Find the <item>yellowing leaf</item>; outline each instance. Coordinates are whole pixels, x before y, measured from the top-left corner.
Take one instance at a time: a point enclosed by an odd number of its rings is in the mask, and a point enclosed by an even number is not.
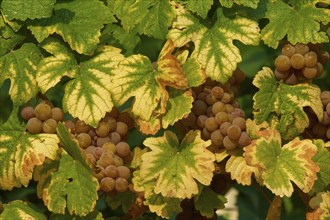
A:
[[[65,1],[57,2],[54,7],[54,11],[52,17],[31,21],[28,27],[39,43],[54,33],[61,35],[65,42],[68,42],[71,48],[79,53],[88,54],[92,54],[96,48],[101,34],[100,29],[102,29],[103,25],[115,21],[110,11],[101,1],[95,0],[88,1]]]
[[[189,57],[186,62],[183,63],[182,67],[187,78],[189,87],[196,87],[204,83],[206,79],[205,71],[201,69],[201,67],[196,59],[197,58]]]
[[[43,163],[46,157],[53,159],[55,159],[59,141],[56,135],[52,134],[44,134],[32,135],[26,132],[25,131],[25,126],[20,123],[17,117],[18,108],[16,107],[7,122],[0,127],[0,188],[6,190],[10,190],[15,187],[27,186],[32,177],[32,173],[35,166]]]
[[[306,215],[306,219],[309,220],[316,220],[314,219],[326,220],[330,219],[330,192],[328,191],[324,192],[321,192],[319,193],[314,197],[310,200],[309,205],[314,209],[316,209],[312,212],[308,212]]]
[[[1,25],[1,21],[3,22],[1,15],[0,17],[0,56],[1,56],[5,55],[8,51],[13,49],[24,41],[25,37],[24,33],[20,33],[20,32],[17,33],[13,30],[6,24]]]
[[[134,168],[135,169],[139,167],[140,167],[140,166],[142,162],[142,155],[147,152],[147,148],[142,149],[139,147],[134,147],[133,152],[133,158],[131,162],[130,167]]]
[[[181,47],[187,43],[192,42],[195,44],[195,48],[191,56],[197,59],[202,68],[205,69],[206,75],[217,81],[223,83],[228,80],[237,66],[237,63],[242,60],[241,56],[237,47],[233,44],[233,40],[238,40],[245,44],[254,45],[258,44],[259,40],[259,31],[258,24],[255,22],[238,16],[233,20],[225,17],[220,9],[217,12],[217,19],[214,25],[211,28],[206,22],[187,12],[180,8],[178,10],[178,17],[173,23],[173,29],[171,29],[168,36],[174,43],[177,47]]]
[[[254,117],[257,123],[261,123],[267,121],[280,132],[283,139],[288,140],[292,139],[302,133],[309,124],[309,120],[307,114],[304,112],[303,107],[310,106],[316,114],[320,121],[323,116],[323,109],[320,97],[320,89],[316,86],[308,84],[300,84],[292,86],[277,81],[271,69],[265,67],[254,77],[253,84],[260,89],[253,97],[254,103],[253,107],[254,109]]]
[[[326,33],[320,30],[320,22],[325,24],[330,22],[330,10],[328,9],[315,7],[316,1],[290,1],[291,5],[287,4],[282,1],[274,1],[268,3],[266,17],[269,18],[269,24],[266,25],[261,32],[262,38],[266,44],[274,48],[276,48],[281,40],[287,35],[287,40],[293,44],[300,42],[305,44],[310,43],[316,43],[329,42],[329,38]]]
[[[142,185],[151,181],[155,181],[154,193],[158,194],[161,193],[164,197],[187,198],[191,198],[191,196],[198,193],[198,188],[196,180],[205,185],[209,185],[213,176],[213,172],[215,168],[213,163],[215,159],[213,154],[205,148],[210,145],[210,141],[205,142],[200,137],[200,131],[190,131],[182,141],[180,145],[175,134],[166,130],[164,136],[156,138],[148,138],[144,141],[144,145],[150,148],[152,151],[142,154],[142,163],[140,168],[141,184]]]
[[[308,193],[312,188],[314,183],[317,178],[316,173],[320,170],[316,163],[312,159],[317,151],[317,147],[313,144],[311,140],[300,140],[297,138],[282,146],[281,143],[281,135],[275,130],[268,129],[259,131],[260,138],[255,140],[248,146],[244,148],[245,152],[244,156],[246,161],[249,166],[253,166],[257,168],[263,181],[263,184],[268,188],[276,195],[283,197],[284,196],[290,197],[293,192],[293,187],[291,181],[295,183],[303,192]]]
[[[28,101],[37,94],[38,90],[36,79],[36,70],[38,62],[41,60],[41,55],[40,51],[36,45],[31,43],[25,43],[20,49],[12,51],[1,57],[0,62],[0,87],[4,81],[9,78],[11,80],[11,84],[9,92],[11,98],[14,103],[20,105]]]
[[[233,5],[235,3],[239,5],[243,5],[248,7],[255,8],[253,9],[257,8],[259,1],[260,0],[219,0],[221,4],[225,7],[231,8]]]
[[[37,207],[30,203],[24,202],[20,200],[15,200],[7,204],[4,204],[3,209],[3,210],[0,216],[0,220],[7,220],[11,219],[20,220],[35,220],[33,219],[40,220],[46,220],[47,218],[43,213],[42,211],[37,209]]]

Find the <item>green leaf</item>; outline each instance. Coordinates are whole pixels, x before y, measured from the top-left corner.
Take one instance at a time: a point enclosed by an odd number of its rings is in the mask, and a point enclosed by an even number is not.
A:
[[[198,187],[195,180],[205,185],[209,185],[213,176],[213,172],[215,168],[213,163],[215,159],[213,154],[205,148],[210,145],[211,141],[203,141],[200,137],[200,131],[190,131],[185,137],[180,144],[175,134],[169,131],[165,131],[164,136],[156,138],[148,138],[142,143],[151,149],[151,151],[143,154],[142,157],[142,163],[140,169],[140,175],[142,180],[141,184],[156,180],[154,191],[157,194],[161,193],[164,197],[187,198],[191,198],[191,196],[198,193]]]
[[[135,201],[137,196],[136,195],[136,194],[129,190],[127,190],[127,191],[119,193],[113,196],[108,196],[106,200],[108,205],[112,208],[111,209],[115,210],[119,207],[121,207],[124,213],[127,213],[130,208]]]
[[[2,9],[5,16],[7,16],[10,20],[15,19],[23,20],[24,21],[27,19],[46,18],[51,16],[54,5],[56,2],[56,0],[45,0],[41,1],[37,0],[3,0],[1,6]]]
[[[99,38],[101,34],[100,30],[102,29],[104,24],[111,23],[115,20],[110,11],[101,1],[95,0],[88,1],[67,1],[57,2],[54,8],[53,16],[46,18],[31,21],[28,26],[35,38],[40,42],[47,38],[50,35],[54,33],[61,35],[66,43],[67,41],[71,48],[82,54],[92,54],[100,41]]]
[[[4,24],[3,25],[0,29],[0,56],[1,56],[5,55],[8,51],[13,49],[18,45],[22,43],[25,39],[25,35],[21,33],[15,33],[8,25]],[[1,18],[0,20],[1,22]]]
[[[8,25],[16,32],[20,30],[24,23],[23,21],[15,20],[10,20],[7,18],[8,17],[4,15],[2,11],[1,13],[2,17],[4,22]]]
[[[320,172],[317,173],[317,179],[314,184],[313,187],[312,191],[313,193],[317,193],[323,191],[329,186],[330,182],[329,161],[330,163],[330,149],[325,147],[325,143],[321,140],[314,140],[313,143],[317,146],[318,150],[316,155],[313,157],[313,161],[320,167]]]
[[[71,157],[63,150],[58,171],[51,174],[51,180],[48,188],[45,188],[43,198],[44,202],[48,209],[56,214],[65,214],[66,207],[71,215],[76,214],[74,215],[84,216],[93,211],[96,205],[96,201],[98,198],[97,191],[99,187],[97,179],[92,175],[91,169],[87,169],[80,161],[76,160]]]
[[[242,5],[256,9],[258,6],[259,0],[233,0],[235,1],[231,0],[219,0],[219,1],[224,7],[231,8],[233,5],[235,3],[239,5]]]
[[[182,67],[185,74],[187,78],[189,87],[196,87],[200,85],[205,82],[206,77],[205,73],[201,68],[196,58],[190,57],[189,57],[185,63],[183,63]]]
[[[268,3],[266,15],[270,22],[265,26],[261,32],[261,36],[265,43],[273,48],[277,48],[279,41],[283,39],[287,34],[287,38],[290,43],[295,44],[299,42],[304,44],[311,43],[315,44],[316,43],[329,42],[329,38],[326,33],[320,30],[320,22],[325,24],[330,22],[330,10],[323,8],[316,8],[315,5],[316,1],[300,1],[297,3],[296,1],[292,2],[292,6],[289,5],[281,1],[276,1]]]
[[[52,213],[49,219],[50,220],[84,220],[104,220],[102,213],[96,210],[92,212],[85,216],[81,216],[71,215],[67,213],[64,215],[56,214]]]
[[[131,168],[135,169],[139,167],[140,167],[140,166],[142,162],[142,155],[147,152],[148,149],[146,148],[142,149],[139,147],[134,147],[133,152],[133,158],[130,165]]]
[[[233,44],[233,40],[238,40],[247,45],[257,45],[259,42],[259,29],[258,24],[254,21],[238,16],[234,20],[225,17],[220,9],[217,12],[217,19],[214,25],[210,28],[207,21],[202,20],[187,12],[178,9],[178,17],[173,23],[173,29],[171,29],[168,36],[174,43],[177,47],[181,47],[190,42],[195,43],[195,48],[191,56],[197,59],[202,68],[205,69],[206,75],[217,81],[224,83],[230,78],[237,65],[242,59],[238,48]]]
[[[64,110],[69,112],[72,116],[77,117],[94,127],[96,127],[101,119],[105,116],[106,112],[110,112],[113,106],[111,97],[110,88],[111,77],[115,68],[117,67],[118,62],[124,58],[119,49],[109,46],[105,46],[99,50],[97,52],[94,56],[87,60],[82,62],[78,65],[72,53],[61,43],[54,39],[47,39],[42,45],[43,48],[54,55],[43,59],[38,66],[37,81],[42,91],[45,92],[50,88],[58,83],[63,76],[68,76],[74,78],[65,85],[65,92],[62,105]]]
[[[135,27],[136,27],[139,33],[142,34],[164,40],[168,32],[168,28],[175,16],[175,14],[168,0],[160,0],[156,1],[150,0],[117,0],[109,3],[115,15],[120,19],[123,26],[128,31]]]
[[[244,156],[246,161],[249,166],[253,166],[257,168],[261,176],[264,185],[271,190],[274,194],[282,197],[285,196],[290,197],[294,191],[291,181],[295,183],[303,192],[308,193],[312,188],[314,183],[317,178],[316,174],[320,169],[312,159],[317,152],[317,147],[313,144],[311,140],[300,140],[296,138],[283,146],[281,142],[281,137],[278,131],[270,129],[268,129],[258,131],[259,138],[255,140],[248,146],[244,148],[245,151]]]
[[[162,119],[162,126],[165,130],[169,125],[174,125],[174,123],[181,119],[186,115],[190,113],[192,107],[192,103],[194,100],[191,91],[185,91],[173,89],[169,89],[169,98],[166,112]]]
[[[309,120],[307,114],[304,112],[303,107],[310,106],[321,122],[323,115],[323,109],[320,97],[320,88],[307,83],[291,86],[277,81],[271,69],[265,67],[254,77],[253,84],[260,89],[253,97],[254,103],[253,107],[254,109],[254,117],[257,123],[261,123],[264,121],[270,122],[272,127],[274,127],[280,132],[283,139],[288,140],[292,139],[302,133],[309,124]]]
[[[15,200],[7,204],[4,204],[4,209],[1,214],[0,217],[1,220],[12,219],[19,220],[36,219],[41,220],[45,220],[48,218],[41,212],[42,211],[37,209],[37,207],[30,203],[24,202],[20,200]]]
[[[43,164],[46,157],[54,159],[56,156],[59,140],[55,134],[39,134],[35,135],[25,132],[25,125],[21,124],[17,116],[18,110],[16,106],[7,122],[0,126],[0,132],[0,188],[4,190],[10,190],[14,187],[21,187],[22,185],[26,187],[32,178],[32,173],[35,166]]]
[[[36,70],[38,62],[41,60],[41,55],[40,51],[36,45],[31,43],[25,43],[20,49],[12,51],[1,57],[0,62],[0,87],[4,81],[4,80],[9,79],[11,80],[11,84],[10,88],[9,93],[14,104],[20,105],[28,101],[37,94],[38,90],[36,79]]]
[[[210,187],[206,187],[204,186],[200,193],[195,197],[194,198],[195,208],[204,216],[208,218],[210,218],[214,217],[214,210],[221,209],[225,208],[224,204],[227,202],[227,199],[223,196],[214,192]]]
[[[197,0],[189,0],[186,6],[188,10],[193,11],[191,12],[196,12],[197,14],[203,18],[206,18],[207,15],[209,10],[210,10],[212,5],[213,5],[213,0],[195,1]]]

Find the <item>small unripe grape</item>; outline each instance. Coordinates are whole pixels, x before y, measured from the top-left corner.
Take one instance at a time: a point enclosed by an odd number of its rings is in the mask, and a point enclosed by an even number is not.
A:
[[[327,125],[330,124],[330,117],[325,110],[323,113],[323,118],[321,122],[321,124]]]
[[[80,133],[79,135],[78,133],[77,139],[79,143],[79,146],[84,149],[91,145],[91,141],[92,141],[90,136],[86,133]]]
[[[116,153],[116,145],[111,142],[107,142],[103,144],[102,147],[105,151],[110,151],[114,153]]]
[[[193,102],[192,112],[196,114],[198,116],[204,114],[205,114],[207,107],[206,103],[204,101],[200,100],[195,100],[197,101]]]
[[[116,146],[116,150],[117,154],[121,157],[125,157],[125,156],[129,155],[130,151],[131,153],[129,145],[125,142],[119,142]]]
[[[52,115],[51,117],[56,121],[59,122],[59,121],[63,121],[64,119],[64,114],[63,110],[57,107],[51,109]]]
[[[293,85],[297,83],[298,81],[298,80],[295,74],[293,72],[285,81],[285,83],[289,85]]]
[[[206,111],[206,115],[209,117],[214,117],[214,114],[212,112],[212,106],[209,106]]]
[[[205,123],[205,127],[210,131],[212,131],[216,130],[219,126],[216,122],[214,117],[209,117],[211,118],[206,119]]]
[[[238,140],[241,134],[241,128],[239,126],[235,125],[232,125],[228,127],[227,132],[228,137],[232,140]]]
[[[118,171],[116,166],[114,165],[110,165],[106,167],[104,171],[104,172],[107,177],[116,178],[118,177]]]
[[[53,134],[57,133],[56,132],[57,123],[54,119],[50,118],[48,119],[45,121],[44,121],[42,126],[43,130],[44,133]]]
[[[77,120],[75,124],[75,129],[77,133],[88,133],[90,129],[90,126],[83,121],[79,120]]]
[[[106,122],[108,124],[109,128],[109,132],[112,132],[116,130],[117,123],[115,118],[114,118],[110,116],[108,118],[107,116],[104,120],[104,122]]]
[[[225,104],[225,112],[230,113],[234,110],[234,107],[230,104]]]
[[[88,133],[88,135],[92,138],[90,139],[95,139],[93,138],[97,135],[94,129],[90,129]]]
[[[322,51],[320,54],[320,61],[322,64],[326,64],[329,60],[329,56],[330,57],[328,52],[326,51]]]
[[[205,126],[202,131],[202,138],[205,139],[209,139],[211,134],[206,128]]]
[[[108,177],[104,177],[101,181],[100,184],[100,188],[105,192],[109,192],[115,189],[116,187],[116,181],[112,178]]]
[[[289,73],[289,71],[280,71],[277,69],[276,68],[274,73],[277,79],[282,79],[282,80],[288,77]]]
[[[115,132],[111,132],[109,136],[112,143],[117,144],[121,141],[121,135],[120,137],[119,133]]]
[[[88,146],[85,150],[86,153],[90,153],[93,154],[93,152],[96,147],[92,145],[90,146]]]
[[[291,63],[290,58],[284,55],[280,55],[275,59],[275,63],[276,69],[277,69],[281,71],[288,71],[291,67]]]
[[[27,106],[23,108],[21,112],[21,115],[23,119],[28,120],[34,117],[35,117],[35,112],[33,108],[34,107],[28,106]]]
[[[300,69],[304,67],[305,63],[304,56],[301,54],[298,53],[294,54],[291,58],[291,63],[292,67],[296,69]],[[284,71],[286,71],[285,69]]]
[[[304,55],[309,52],[309,47],[307,45],[299,43],[298,42],[295,46],[296,53],[298,53],[302,55]]]
[[[105,168],[110,165],[114,165],[115,164],[114,159],[114,154],[111,152],[107,152],[103,151],[102,155],[100,157],[97,162],[97,165],[102,166],[104,168]]]
[[[211,91],[211,95],[217,98],[217,99],[221,99],[224,93],[224,91],[220,86],[217,86],[213,87]]]
[[[128,183],[126,179],[124,178],[119,177],[117,178],[116,179],[116,185],[115,189],[119,192],[125,192],[128,188]]]
[[[110,129],[108,123],[104,122],[100,122],[98,126],[95,130],[96,134],[100,137],[106,137],[109,133]]]
[[[119,177],[121,177],[127,179],[130,177],[131,173],[130,169],[128,167],[124,166],[118,166],[117,168]]]
[[[120,134],[121,137],[124,137],[128,132],[128,126],[123,122],[119,121],[118,123],[117,121],[116,132]]]
[[[42,103],[38,104],[35,108],[35,114],[38,119],[42,121],[44,121],[50,118],[51,118],[52,115],[51,108],[50,106],[44,103]]]
[[[95,165],[96,163],[96,159],[92,153],[88,153],[86,154],[87,162],[88,160],[91,164]]]
[[[28,120],[30,121],[28,121],[26,126],[29,133],[34,134],[36,134],[41,133],[42,129],[42,121],[35,117],[32,118]]]
[[[284,45],[282,49],[282,54],[285,55],[290,58],[292,55],[296,53],[295,47],[292,45],[288,43],[289,44]]]
[[[329,116],[330,116],[330,104],[329,102],[326,106],[326,111]]]

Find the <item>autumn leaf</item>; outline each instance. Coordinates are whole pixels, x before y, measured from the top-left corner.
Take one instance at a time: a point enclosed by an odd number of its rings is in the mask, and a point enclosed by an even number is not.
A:
[[[30,203],[21,201],[22,200],[15,200],[11,202],[3,205],[3,210],[0,215],[0,219],[3,220],[9,219],[22,220],[32,219],[45,220],[47,219],[46,214],[45,216],[41,210],[40,210],[34,205]]]

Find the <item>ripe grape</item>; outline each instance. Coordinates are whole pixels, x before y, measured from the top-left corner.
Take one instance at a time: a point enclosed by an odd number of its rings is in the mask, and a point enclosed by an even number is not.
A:
[[[92,152],[93,156],[97,159],[95,160],[99,160],[104,151],[103,149],[99,147],[95,147],[95,149],[94,147]]]
[[[327,63],[329,60],[329,53],[326,51],[322,51],[320,54],[320,62],[323,64]]]
[[[205,139],[209,139],[211,134],[206,128],[205,126],[202,131],[202,138]]]
[[[101,138],[103,137],[98,137],[96,141],[96,146],[101,148],[102,147],[104,143],[109,142],[111,141],[110,137],[105,137]]]
[[[228,127],[227,132],[228,137],[232,140],[238,140],[241,134],[241,128],[239,126],[235,125],[232,125]]]
[[[313,67],[305,67],[302,69],[302,73],[306,78],[311,79],[316,77],[317,75],[317,68]]]
[[[127,134],[128,130],[128,126],[123,122],[119,121],[118,123],[117,121],[116,132],[122,137],[123,137]]]
[[[226,110],[225,105],[223,102],[219,101],[218,101],[212,105],[212,112],[215,116],[218,112],[224,112]]]
[[[224,93],[224,91],[220,86],[216,86],[214,87],[213,87],[211,91],[211,95],[218,99],[221,99]]]
[[[205,100],[208,105],[212,105],[216,102],[218,101],[216,97],[210,94],[209,93],[206,97],[206,100]]]
[[[216,130],[219,126],[216,122],[214,117],[209,117],[211,118],[206,119],[205,124],[205,128],[206,126],[207,130],[212,131]]]
[[[116,145],[111,142],[107,142],[103,144],[102,147],[105,151],[110,151],[114,153],[116,153]]]
[[[112,143],[117,144],[121,141],[121,135],[120,137],[119,133],[115,132],[111,132],[109,136]]]
[[[63,110],[57,107],[51,109],[51,114],[52,114],[51,116],[55,121],[60,122],[58,121],[63,121],[64,119],[64,114]]]
[[[206,101],[206,96],[209,94],[206,92],[202,92],[198,94],[197,97],[198,100]]]
[[[102,155],[100,157],[97,161],[97,165],[102,166],[104,168],[110,165],[114,165],[115,164],[114,159],[114,154],[112,152],[104,151],[103,151]]]
[[[122,157],[128,156],[130,152],[130,148],[128,144],[125,142],[121,142],[117,144],[116,147],[116,151],[119,156]]]
[[[288,76],[290,72],[288,71],[280,71],[277,69],[276,68],[274,73],[275,75],[278,79],[284,79],[288,77],[286,76]]]
[[[77,133],[88,133],[90,129],[90,126],[85,123],[84,121],[78,120],[77,120],[75,124],[75,129]]]
[[[221,134],[225,136],[227,135],[227,130],[230,125],[231,127],[231,123],[229,122],[225,122],[221,124],[220,127]]]
[[[225,136],[223,140],[223,144],[226,149],[229,150],[233,150],[237,147],[237,143],[229,138],[228,136]]]
[[[118,166],[117,169],[119,177],[121,177],[127,179],[130,177],[131,173],[131,172],[129,168],[125,166]]]
[[[304,55],[304,62],[306,67],[311,67],[315,66],[317,62],[317,58],[318,58],[316,53],[313,51],[309,52]]]
[[[38,104],[35,108],[35,114],[38,119],[42,121],[44,121],[50,118],[51,118],[52,114],[52,111],[50,106],[44,103],[42,103]]]
[[[78,143],[79,141],[79,146],[84,149],[91,145],[91,143],[92,141],[90,136],[86,133],[80,133],[77,137]]]
[[[116,166],[114,165],[110,165],[106,167],[104,171],[105,175],[108,177],[113,178],[117,178],[118,176],[118,171]]]
[[[326,106],[326,111],[329,116],[330,116],[330,101]]]
[[[123,160],[120,156],[116,155],[113,156],[115,166],[119,167],[117,166],[123,166],[124,164]]]
[[[76,132],[75,131],[75,124],[72,120],[68,120],[64,122],[64,124],[68,130],[72,133]]]
[[[330,124],[330,118],[326,111],[324,111],[323,114],[323,118],[321,122],[321,124],[327,125]]]
[[[193,102],[192,112],[196,114],[198,116],[204,114],[207,108],[207,106],[205,102],[201,100],[195,100],[197,101]]]
[[[323,72],[323,65],[319,62],[317,62],[316,66],[317,72],[317,76],[320,76]]]
[[[296,69],[300,69],[304,67],[305,63],[305,62],[304,58],[302,54],[297,53],[295,54],[291,57],[291,63],[292,67]]]
[[[215,120],[218,125],[220,125],[225,122],[228,122],[229,121],[227,113],[223,112],[218,112],[215,117]]]
[[[276,69],[277,69],[281,71],[288,71],[291,67],[291,62],[289,57],[284,55],[280,55],[275,59],[275,63]],[[292,57],[291,58],[292,60]]]
[[[219,146],[221,146],[223,141],[223,137],[224,138],[219,129],[216,130],[212,132],[210,137],[213,144]]]
[[[239,146],[243,147],[248,145],[249,143],[250,145],[251,140],[249,136],[246,132],[242,132],[240,137],[238,141]]]
[[[21,112],[21,115],[23,119],[28,120],[34,117],[35,117],[35,112],[33,108],[34,107],[28,106],[27,106],[23,108]]]
[[[304,55],[309,52],[309,48],[308,46],[304,44],[299,43],[295,45],[296,54],[297,53],[298,53],[302,55]]]
[[[231,115],[232,115],[236,117],[245,117],[245,114],[243,110],[239,108],[235,108],[231,113]]]
[[[28,121],[26,126],[29,133],[34,134],[36,134],[41,133],[43,125],[42,127],[42,121],[35,117],[32,118],[28,120],[30,121]]]
[[[242,117],[237,117],[233,119],[232,124],[235,125],[239,126],[241,129],[241,130],[245,130],[246,128],[246,120]]]
[[[196,122],[197,124],[200,128],[204,128],[205,126],[205,122],[208,117],[205,115],[200,115],[200,117],[199,115]]]
[[[118,121],[121,122],[125,123],[128,127],[128,129],[130,129],[134,127],[134,122],[129,113],[127,112],[121,112],[118,117]]]
[[[246,79],[246,75],[245,74],[241,69],[237,68],[233,73],[233,75],[235,79],[236,84],[240,84]]]
[[[95,130],[96,134],[100,137],[105,137],[109,134],[110,128],[108,124],[109,123],[104,122],[100,122],[98,126]]]
[[[115,180],[112,178],[108,177],[104,177],[100,182],[100,188],[105,192],[109,192],[115,189],[117,184]]]
[[[96,159],[93,155],[92,153],[87,153],[86,156],[87,160],[92,164],[95,165],[96,163]]]
[[[225,112],[230,113],[234,110],[234,107],[230,104],[225,104]]]
[[[222,102],[227,104],[228,102],[229,104],[232,99],[232,97],[229,93],[225,92],[221,100]]]
[[[96,147],[92,145],[90,146],[88,146],[85,150],[86,153],[90,153],[93,154],[93,152]]]
[[[42,123],[42,128],[44,133],[55,134],[56,132],[57,123],[54,119],[50,118],[46,120]]]
[[[295,74],[293,72],[285,81],[286,84],[291,85],[297,84],[298,80]]]
[[[321,101],[324,106],[326,106],[329,102],[330,104],[330,91],[324,91],[322,92],[320,98],[321,96]]]
[[[289,44],[284,45],[282,49],[282,54],[290,58],[293,54],[295,54],[296,51],[294,46],[288,43]]]
[[[116,130],[117,123],[115,118],[114,118],[110,116],[108,117],[106,117],[103,121],[107,123],[109,127],[109,132],[112,132]]]
[[[116,184],[115,189],[119,192],[125,192],[128,188],[128,182],[125,178],[119,177],[117,178],[116,179]]]

